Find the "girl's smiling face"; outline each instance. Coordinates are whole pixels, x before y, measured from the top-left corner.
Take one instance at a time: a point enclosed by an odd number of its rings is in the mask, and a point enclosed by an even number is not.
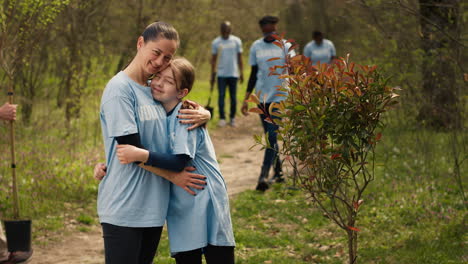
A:
[[[153,98],[163,104],[173,102],[177,102],[183,97],[181,93],[177,87],[177,81],[170,66],[165,68],[164,70],[156,74],[152,80],[150,85]]]

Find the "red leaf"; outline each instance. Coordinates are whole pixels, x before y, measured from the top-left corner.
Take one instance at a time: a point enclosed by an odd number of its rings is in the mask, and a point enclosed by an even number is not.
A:
[[[281,59],[280,57],[274,57],[269,59],[268,58],[267,62]]]
[[[297,55],[293,57],[292,56],[291,61],[301,61],[303,56],[301,55]]]
[[[260,102],[260,101],[257,95],[255,94],[251,94],[247,100],[244,101],[254,103],[258,105]]]
[[[253,108],[249,109],[249,112],[261,114],[265,114],[264,113],[261,109],[257,108]]]
[[[376,136],[375,140],[378,141],[381,139],[382,135],[381,133],[378,133]]]
[[[340,92],[347,89],[347,87],[341,87],[337,89],[337,92]]]
[[[356,211],[357,211],[360,206],[363,202],[362,198],[361,200],[354,202],[353,201],[353,206]]]
[[[295,49],[298,45],[297,44],[293,44],[288,50],[288,53]]]
[[[357,232],[361,231],[361,230],[355,227],[347,226],[347,228],[353,231]]]
[[[273,120],[269,117],[265,118],[264,121],[266,121],[266,122],[271,124],[275,124]]]
[[[359,206],[358,202],[353,202],[353,206],[355,210],[358,210]]]
[[[331,157],[332,160],[336,159],[342,156],[340,155],[342,154],[337,153],[335,155],[334,153]]]
[[[273,44],[281,48],[283,48],[283,44],[282,43],[278,41],[274,41]]]
[[[277,34],[270,35],[272,36],[272,37],[279,41],[282,39],[282,36],[281,36]]]

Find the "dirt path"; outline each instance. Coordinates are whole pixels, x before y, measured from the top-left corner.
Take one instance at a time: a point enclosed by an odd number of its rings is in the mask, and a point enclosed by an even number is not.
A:
[[[221,170],[226,181],[230,196],[246,190],[255,188],[256,182],[260,169],[261,162],[263,157],[263,152],[257,147],[251,150],[248,149],[254,145],[253,134],[262,134],[262,129],[257,115],[252,114],[247,117],[238,117],[238,126],[234,128],[228,126],[224,128],[220,128],[210,132],[216,151],[217,157],[221,167]],[[56,242],[47,243],[47,246],[34,246],[34,254],[33,259],[29,264],[99,264],[104,263],[103,252],[103,244],[101,230],[99,224],[91,227],[90,232],[83,232],[75,231],[69,235],[62,237]]]

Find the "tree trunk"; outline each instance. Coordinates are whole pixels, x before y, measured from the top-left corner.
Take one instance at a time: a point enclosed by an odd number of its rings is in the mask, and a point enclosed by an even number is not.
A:
[[[424,52],[424,56],[422,68],[422,75],[423,81],[422,86],[424,102],[419,112],[418,120],[427,126],[438,129],[446,129],[460,127],[460,120],[458,102],[458,93],[456,85],[456,79],[455,70],[456,64],[451,53],[460,48],[457,42],[458,25],[457,21],[459,9],[459,4],[457,0],[419,0],[420,12],[420,21],[422,37],[422,48]]]
[[[134,34],[135,38],[131,38],[127,46],[120,56],[120,58],[117,66],[116,73],[125,69],[131,61],[135,52],[135,47],[137,39],[141,34],[145,28],[150,22],[150,17],[144,16],[143,12],[144,6],[143,0],[138,0],[135,7],[133,2],[129,3],[128,8],[135,9],[137,10],[135,21]]]
[[[351,230],[347,230],[348,242],[348,248],[349,264],[356,264],[357,262],[357,233]]]

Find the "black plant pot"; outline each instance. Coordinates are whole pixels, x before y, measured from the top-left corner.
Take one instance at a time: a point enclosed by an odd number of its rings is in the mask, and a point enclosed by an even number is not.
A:
[[[5,226],[5,230],[8,248],[8,252],[23,251],[31,251],[31,224],[32,224],[31,220],[9,220],[4,222]]]

